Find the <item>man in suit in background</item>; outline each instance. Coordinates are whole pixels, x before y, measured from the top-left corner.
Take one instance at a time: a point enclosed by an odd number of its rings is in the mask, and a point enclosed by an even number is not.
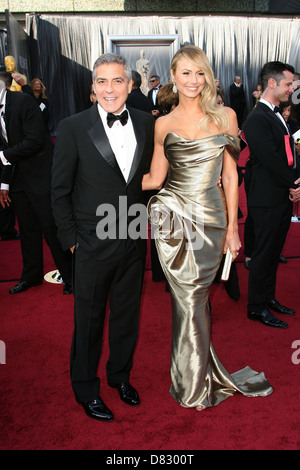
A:
[[[241,128],[242,131],[243,125],[244,116],[245,108],[245,95],[242,83],[241,77],[239,76],[235,76],[234,82],[230,87],[229,91],[230,97],[230,105],[237,115],[238,125],[240,130]]]
[[[72,276],[71,257],[69,253],[63,250],[57,238],[57,229],[52,215],[50,186],[53,149],[53,144],[45,132],[40,111],[33,97],[23,93],[9,91],[12,80],[11,74],[7,72],[0,72],[0,79],[3,85],[0,96],[1,114],[0,157],[3,165],[1,179],[1,207],[9,206],[12,199],[19,224],[23,268],[20,282],[10,290],[10,294],[22,293],[33,286],[43,284],[43,234],[51,252],[54,260],[64,282],[63,293],[69,295],[72,291]]]
[[[143,203],[141,181],[144,173],[148,170],[152,156],[154,120],[151,114],[124,106],[131,88],[131,71],[126,59],[116,54],[104,54],[95,62],[93,70],[93,81],[97,102],[87,110],[63,120],[59,126],[54,155],[52,183],[52,201],[54,214],[63,248],[72,250],[74,258],[74,281],[75,321],[71,357],[71,380],[76,399],[83,407],[88,416],[100,420],[109,421],[113,419],[113,414],[100,398],[99,383],[97,373],[103,334],[103,328],[108,297],[110,309],[109,322],[109,340],[110,354],[106,367],[108,384],[118,390],[121,400],[130,405],[140,404],[138,392],[129,382],[138,330],[140,301],[146,250],[146,239],[142,237],[135,239],[128,234],[129,216],[122,208],[121,202],[126,200],[128,210],[135,204]],[[111,207],[115,216],[107,222],[104,216],[105,211],[110,212]],[[109,227],[112,233],[105,233],[103,223]]]
[[[247,199],[248,211],[253,222],[254,236],[254,243],[249,272],[248,301],[248,318],[262,322],[264,325],[279,328],[287,328],[287,323],[278,319],[269,310],[285,315],[293,315],[295,311],[282,305],[275,299],[276,276],[279,259],[290,225],[293,204],[300,196],[299,162],[294,147],[294,142],[284,121],[277,109],[280,103],[288,102],[292,88],[294,69],[290,65],[275,61],[265,64],[261,73],[261,81],[263,89],[263,95],[256,107],[249,115],[245,124],[244,132],[250,150],[251,176]]]
[[[150,89],[148,93],[148,97],[151,103],[152,109],[152,113],[155,118],[159,117],[162,112],[162,110],[158,103],[157,96],[158,91],[161,87],[160,81],[160,77],[157,75],[152,75],[149,81],[152,88]]]
[[[141,76],[137,71],[133,70],[132,71],[132,87],[131,91],[128,96],[126,103],[128,105],[133,108],[138,109],[139,109],[146,112],[151,113],[152,109],[152,106],[149,100],[142,92],[140,88],[141,86]]]

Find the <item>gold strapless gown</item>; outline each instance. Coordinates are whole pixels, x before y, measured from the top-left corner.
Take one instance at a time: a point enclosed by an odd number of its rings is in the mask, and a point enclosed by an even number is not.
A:
[[[223,192],[217,185],[222,168],[223,154],[225,147],[237,162],[239,154],[239,140],[234,136],[223,133],[196,140],[190,140],[179,136],[174,133],[167,133],[164,144],[165,155],[169,162],[169,175],[165,187],[156,195],[151,198],[148,204],[148,214],[160,261],[171,290],[172,306],[171,394],[176,401],[185,407],[214,406],[238,391],[247,396],[266,396],[272,393],[272,388],[266,379],[263,372],[258,373],[247,367],[230,375],[223,366],[216,354],[211,343],[211,323],[209,303],[209,291],[221,261],[227,221],[226,205]]]

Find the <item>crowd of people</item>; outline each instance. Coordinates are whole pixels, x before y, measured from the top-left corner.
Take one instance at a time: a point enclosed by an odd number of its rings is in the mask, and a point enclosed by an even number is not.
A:
[[[10,294],[20,294],[33,286],[42,285],[44,277],[43,254],[43,238],[47,243],[63,281],[63,294],[72,294],[72,260],[69,252],[63,250],[57,236],[57,228],[53,217],[51,205],[51,173],[53,150],[53,145],[47,128],[48,116],[48,105],[45,93],[45,88],[39,79],[34,79],[28,86],[26,77],[16,72],[14,59],[9,55],[5,61],[6,70],[0,71],[1,139],[1,190],[0,199],[2,208],[1,215],[5,227],[8,231],[13,233],[15,221],[11,214],[16,215],[18,224],[23,265],[20,282],[10,289]],[[11,89],[14,82],[20,89]],[[8,227],[7,217],[12,225]]]
[[[294,138],[300,126],[292,119],[295,72],[291,65],[276,61],[265,64],[261,70],[260,85],[253,95],[253,110],[245,117],[245,98],[241,77],[236,76],[229,90],[230,106],[225,104],[224,91],[215,77],[204,51],[191,45],[180,49],[173,57],[170,70],[171,82],[162,85],[157,74],[150,76],[151,89],[146,96],[141,90],[142,77],[136,70],[132,71],[125,58],[117,54],[102,54],[94,64],[90,94],[91,106],[84,111],[60,121],[54,146],[47,131],[48,105],[44,84],[37,77],[27,86],[26,79],[15,71],[10,59],[10,70],[0,72],[1,144],[0,156],[2,168],[0,202],[4,211],[13,205],[18,221],[23,263],[21,280],[9,293],[19,294],[43,281],[42,239],[47,241],[64,284],[64,294],[74,294],[74,330],[71,351],[71,382],[75,398],[90,418],[110,422],[115,416],[100,396],[100,379],[97,375],[103,337],[103,327],[109,303],[109,357],[106,365],[107,383],[117,391],[122,401],[132,407],[140,404],[140,396],[129,380],[138,335],[139,313],[147,245],[147,237],[133,237],[130,228],[136,220],[131,211],[121,210],[121,201],[125,196],[127,208],[147,206],[147,216],[153,232],[153,271],[156,256],[159,280],[165,280],[172,299],[171,396],[182,406],[200,411],[216,405],[236,392],[249,396],[267,396],[274,390],[263,374],[253,371],[249,366],[230,375],[218,357],[211,342],[211,307],[209,295],[223,259],[235,261],[242,247],[238,229],[239,157],[242,131],[244,145],[248,145],[250,155],[246,170],[248,222],[251,232],[247,317],[269,327],[286,328],[288,324],[272,314],[293,315],[296,311],[281,304],[275,296],[277,267],[290,224],[293,204],[300,199],[300,176],[299,147]],[[11,91],[13,79],[22,90]],[[113,208],[114,219],[108,218],[109,207]]]

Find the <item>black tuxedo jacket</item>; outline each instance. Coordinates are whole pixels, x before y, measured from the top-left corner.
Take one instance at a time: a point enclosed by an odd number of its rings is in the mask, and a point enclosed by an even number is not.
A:
[[[137,141],[137,145],[128,181],[124,179],[108,140],[96,104],[89,109],[65,119],[59,125],[55,146],[52,176],[52,203],[54,216],[58,229],[58,235],[64,249],[68,249],[78,243],[96,259],[104,259],[111,255],[120,245],[121,241],[117,235],[116,239],[107,238],[101,241],[96,234],[96,227],[102,216],[96,216],[97,207],[103,204],[111,204],[116,210],[116,229],[118,235],[119,217],[119,196],[126,196],[128,209],[132,204],[143,202],[141,184],[143,174],[149,170],[153,149],[154,120],[152,115],[136,109],[128,108],[132,121]],[[146,245],[146,240],[139,239],[135,242],[141,255],[145,255]]]
[[[285,143],[285,137],[288,133],[287,129],[281,121],[271,109],[263,103],[259,102],[254,110],[249,114],[244,127],[245,136],[249,147],[250,155],[251,178],[247,200],[249,206],[275,206],[289,200],[289,188],[295,188],[294,181],[299,177],[300,173],[299,157],[296,156],[296,169],[288,165],[288,161]],[[291,137],[290,142],[293,151],[293,142]]]
[[[128,96],[126,104],[131,107],[137,109],[143,110],[143,111],[151,113],[152,108],[153,109],[151,104],[148,98],[142,92],[139,88],[134,88],[136,89],[132,89],[131,93]]]
[[[7,89],[5,112],[5,122],[8,141],[8,145],[4,152],[4,156],[12,165],[3,166],[1,181],[10,185],[10,191],[27,190],[35,194],[40,195],[50,191],[53,145],[49,137],[46,135],[42,118],[41,113],[34,98],[27,94],[18,92],[12,92]]]
[[[152,105],[152,109],[157,109],[161,111],[160,105],[159,107],[157,100],[157,96],[156,98],[156,102],[154,103],[153,104],[153,100],[152,96],[154,91],[153,87],[152,89],[150,89],[147,96],[150,101]],[[158,88],[161,88],[162,86],[163,85],[159,85]]]
[[[240,87],[236,86],[234,83],[230,85],[230,106],[236,111],[243,109],[245,105],[245,97],[243,85],[240,86]]]

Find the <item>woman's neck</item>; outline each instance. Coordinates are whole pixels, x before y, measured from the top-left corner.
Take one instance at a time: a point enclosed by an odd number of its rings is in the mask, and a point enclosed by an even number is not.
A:
[[[205,114],[199,104],[199,100],[198,96],[196,100],[185,100],[187,99],[180,100],[178,107],[178,111],[182,112],[187,115],[189,116],[193,116],[194,119],[197,114],[200,118],[201,117]]]

